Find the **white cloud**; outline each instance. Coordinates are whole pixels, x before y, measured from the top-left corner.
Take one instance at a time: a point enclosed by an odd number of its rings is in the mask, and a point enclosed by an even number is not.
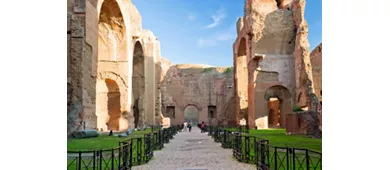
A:
[[[187,19],[191,21],[194,21],[196,18],[196,14],[194,13],[188,13],[187,15]]]
[[[216,13],[211,16],[211,17],[213,21],[214,22],[210,24],[206,26],[204,27],[206,28],[212,28],[220,24],[222,21],[226,16],[226,14],[223,8],[220,8]]]
[[[210,38],[206,38],[200,37],[197,41],[198,46],[201,47],[209,46],[213,46],[217,45],[216,41],[214,39]]]

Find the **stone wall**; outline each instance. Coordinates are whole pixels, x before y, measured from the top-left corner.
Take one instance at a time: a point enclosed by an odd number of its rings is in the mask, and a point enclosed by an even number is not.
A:
[[[316,99],[313,95],[312,70],[308,51],[307,28],[307,24],[304,18],[304,12],[305,0],[286,0],[282,1],[268,0],[246,0],[245,7],[245,15],[237,21],[237,38],[233,46],[234,53],[235,79],[235,85],[247,84],[247,90],[243,90],[237,86],[235,90],[236,105],[236,119],[237,123],[241,118],[245,118],[248,122],[249,127],[253,128],[255,124],[254,120],[258,118],[264,118],[262,126],[267,127],[268,103],[267,98],[265,98],[266,92],[269,88],[278,86],[280,90],[287,91],[283,93],[291,95],[291,99],[287,99],[289,103],[283,102],[283,106],[285,113],[290,112],[289,108],[296,104],[303,106],[308,106],[312,109],[315,107]],[[244,99],[247,102],[239,102]]]
[[[136,42],[142,42],[143,57],[144,61],[145,81],[146,87],[150,90],[144,91],[146,101],[141,104],[149,109],[141,116],[145,118],[145,123],[151,124],[155,124],[155,116],[157,93],[158,86],[155,78],[157,70],[155,70],[156,64],[159,59],[160,47],[158,40],[150,30],[142,30],[142,18],[135,6],[130,1],[122,0],[67,0],[67,44],[68,48],[67,63],[68,67],[67,72],[67,99],[68,135],[75,130],[83,129],[85,124],[85,129],[102,129],[107,130],[106,126],[108,122],[110,114],[114,113],[120,115],[111,115],[111,119],[115,119],[115,127],[119,126],[119,130],[127,129],[129,127],[134,127],[134,116],[132,108],[132,91],[133,57],[134,47]]]
[[[315,93],[321,102],[322,100],[322,43],[321,43],[312,51],[310,55],[310,59],[312,64],[313,77]]]
[[[184,111],[187,106],[195,106],[199,112],[198,113],[198,122],[204,121],[209,124],[225,124],[228,122],[229,114],[227,111],[231,108],[233,103],[231,102],[233,93],[233,76],[230,68],[221,68],[202,65],[171,65],[167,71],[168,66],[164,60],[161,65],[162,71],[162,75],[166,74],[161,82],[162,112],[163,115],[171,118],[171,123],[174,124],[182,123],[184,120]],[[209,106],[215,106],[216,110],[215,116],[212,118],[209,117]],[[169,112],[167,108],[174,109],[174,114]]]
[[[321,125],[322,123],[320,115],[317,112],[313,111],[300,111],[302,112],[291,113],[287,114],[286,118],[287,122],[286,131],[287,134],[298,134],[307,135],[316,138],[321,138],[322,136],[322,130]]]

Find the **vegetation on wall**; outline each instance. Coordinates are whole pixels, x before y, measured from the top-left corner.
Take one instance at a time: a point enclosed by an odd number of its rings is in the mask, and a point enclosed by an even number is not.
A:
[[[213,71],[215,68],[214,67],[210,67],[208,68],[204,68],[203,73],[205,73]]]
[[[227,74],[228,74],[232,73],[233,69],[233,67],[229,67],[222,73]]]

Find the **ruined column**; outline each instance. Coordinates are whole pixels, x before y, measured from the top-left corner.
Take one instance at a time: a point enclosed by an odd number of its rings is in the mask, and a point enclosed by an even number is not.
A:
[[[312,68],[310,60],[310,54],[308,40],[308,25],[304,17],[304,10],[306,2],[305,0],[296,0],[293,4],[293,13],[294,21],[296,28],[295,51],[294,55],[295,57],[295,65],[296,87],[296,98],[297,104],[303,106],[307,106],[311,109],[314,109],[313,103],[317,103],[317,100],[314,94],[314,87],[312,73]]]

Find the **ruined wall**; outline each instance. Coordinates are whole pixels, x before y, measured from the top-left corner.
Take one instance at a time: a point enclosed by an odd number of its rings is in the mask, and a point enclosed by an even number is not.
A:
[[[68,135],[75,130],[84,128],[82,122],[85,122],[85,128],[92,128],[96,127],[96,122],[95,110],[95,91],[97,59],[97,42],[94,33],[97,29],[92,28],[97,24],[96,19],[91,17],[90,13],[96,12],[96,2],[84,1],[75,1],[67,0],[67,21],[68,47],[67,54],[68,52],[67,80],[68,96],[67,103],[68,107],[67,111],[67,133]],[[85,22],[90,19],[89,23]]]
[[[68,68],[67,75],[68,134],[75,130],[84,128],[81,123],[84,122],[86,129],[93,129],[102,128],[107,131],[106,125],[110,113],[120,113],[120,121],[115,117],[116,124],[120,124],[120,131],[129,127],[134,128],[134,116],[131,108],[132,94],[133,55],[135,42],[141,41],[144,54],[145,64],[144,70],[146,77],[145,85],[150,91],[145,91],[145,95],[147,102],[142,102],[142,106],[150,108],[144,116],[152,125],[154,123],[156,106],[155,102],[157,97],[156,93],[158,86],[155,79],[156,75],[155,64],[160,52],[159,42],[152,32],[147,30],[142,30],[141,16],[136,8],[130,1],[120,0],[68,0],[67,9],[67,30],[68,34],[67,39],[68,52],[67,59]],[[114,106],[119,108],[111,108]]]
[[[156,64],[156,79],[158,91],[157,90],[158,95],[157,96],[157,100],[158,102],[156,103],[158,111],[157,113],[159,114],[159,118],[156,117],[156,120],[160,120],[162,115],[168,115],[166,114],[167,112],[166,107],[163,102],[163,95],[164,97],[162,85],[168,71],[173,65],[170,61],[163,57],[160,57],[157,63]]]
[[[287,114],[286,118],[288,123],[287,122],[286,133],[289,134],[298,134],[307,135],[314,138],[322,138],[321,117],[317,112],[313,111],[300,111],[302,112],[291,113]]]
[[[316,96],[318,97],[321,102],[322,100],[322,43],[321,43],[312,51],[310,55],[310,59],[312,66],[312,70],[315,92]]]
[[[128,59],[132,59],[132,51],[130,50],[132,45],[131,36],[131,29],[129,11],[130,3],[126,1],[104,0],[105,1],[99,1],[100,10],[98,12],[98,60],[97,74],[98,72],[98,82],[96,85],[96,109],[97,120],[98,124],[97,127],[99,130],[125,130],[133,123],[130,115],[128,89],[130,81],[129,70],[131,67]],[[119,90],[118,99],[111,99],[108,94],[107,87],[108,87],[107,80],[111,80],[118,86]],[[107,124],[114,124],[116,128],[112,129],[108,129]],[[113,101],[117,101],[116,100],[120,102],[119,106],[113,107]]]
[[[174,65],[169,68],[161,84],[162,101],[164,108],[162,111],[164,115],[171,116],[171,123],[176,124],[184,122],[184,111],[187,106],[195,106],[198,110],[198,120],[199,122],[203,121],[209,124],[227,123],[227,116],[224,109],[230,108],[227,103],[231,98],[233,94],[233,77],[231,72],[225,68],[214,68],[202,65]],[[208,118],[208,106],[216,106],[217,113],[214,113],[214,118]],[[169,115],[167,108],[174,106],[174,110],[175,116]]]
[[[254,127],[254,120],[260,117],[265,117],[268,115],[267,102],[264,96],[266,91],[273,86],[281,86],[287,90],[293,96],[286,109],[297,103],[303,106],[313,107],[312,87],[312,80],[311,65],[308,53],[307,28],[307,24],[304,18],[304,0],[247,0],[245,4],[245,16],[237,21],[237,38],[233,46],[234,53],[235,73],[235,84],[244,81],[248,81],[248,92],[246,96],[248,103],[246,114],[241,112],[243,103],[237,102],[236,113],[237,121],[245,115],[250,127]],[[242,46],[245,48],[246,65],[242,65],[240,61]],[[247,67],[249,77],[242,76],[240,72],[241,67]],[[239,99],[239,89],[236,89],[236,98]],[[267,120],[263,119],[264,127],[267,127]],[[246,40],[246,45],[241,45],[242,40]]]

